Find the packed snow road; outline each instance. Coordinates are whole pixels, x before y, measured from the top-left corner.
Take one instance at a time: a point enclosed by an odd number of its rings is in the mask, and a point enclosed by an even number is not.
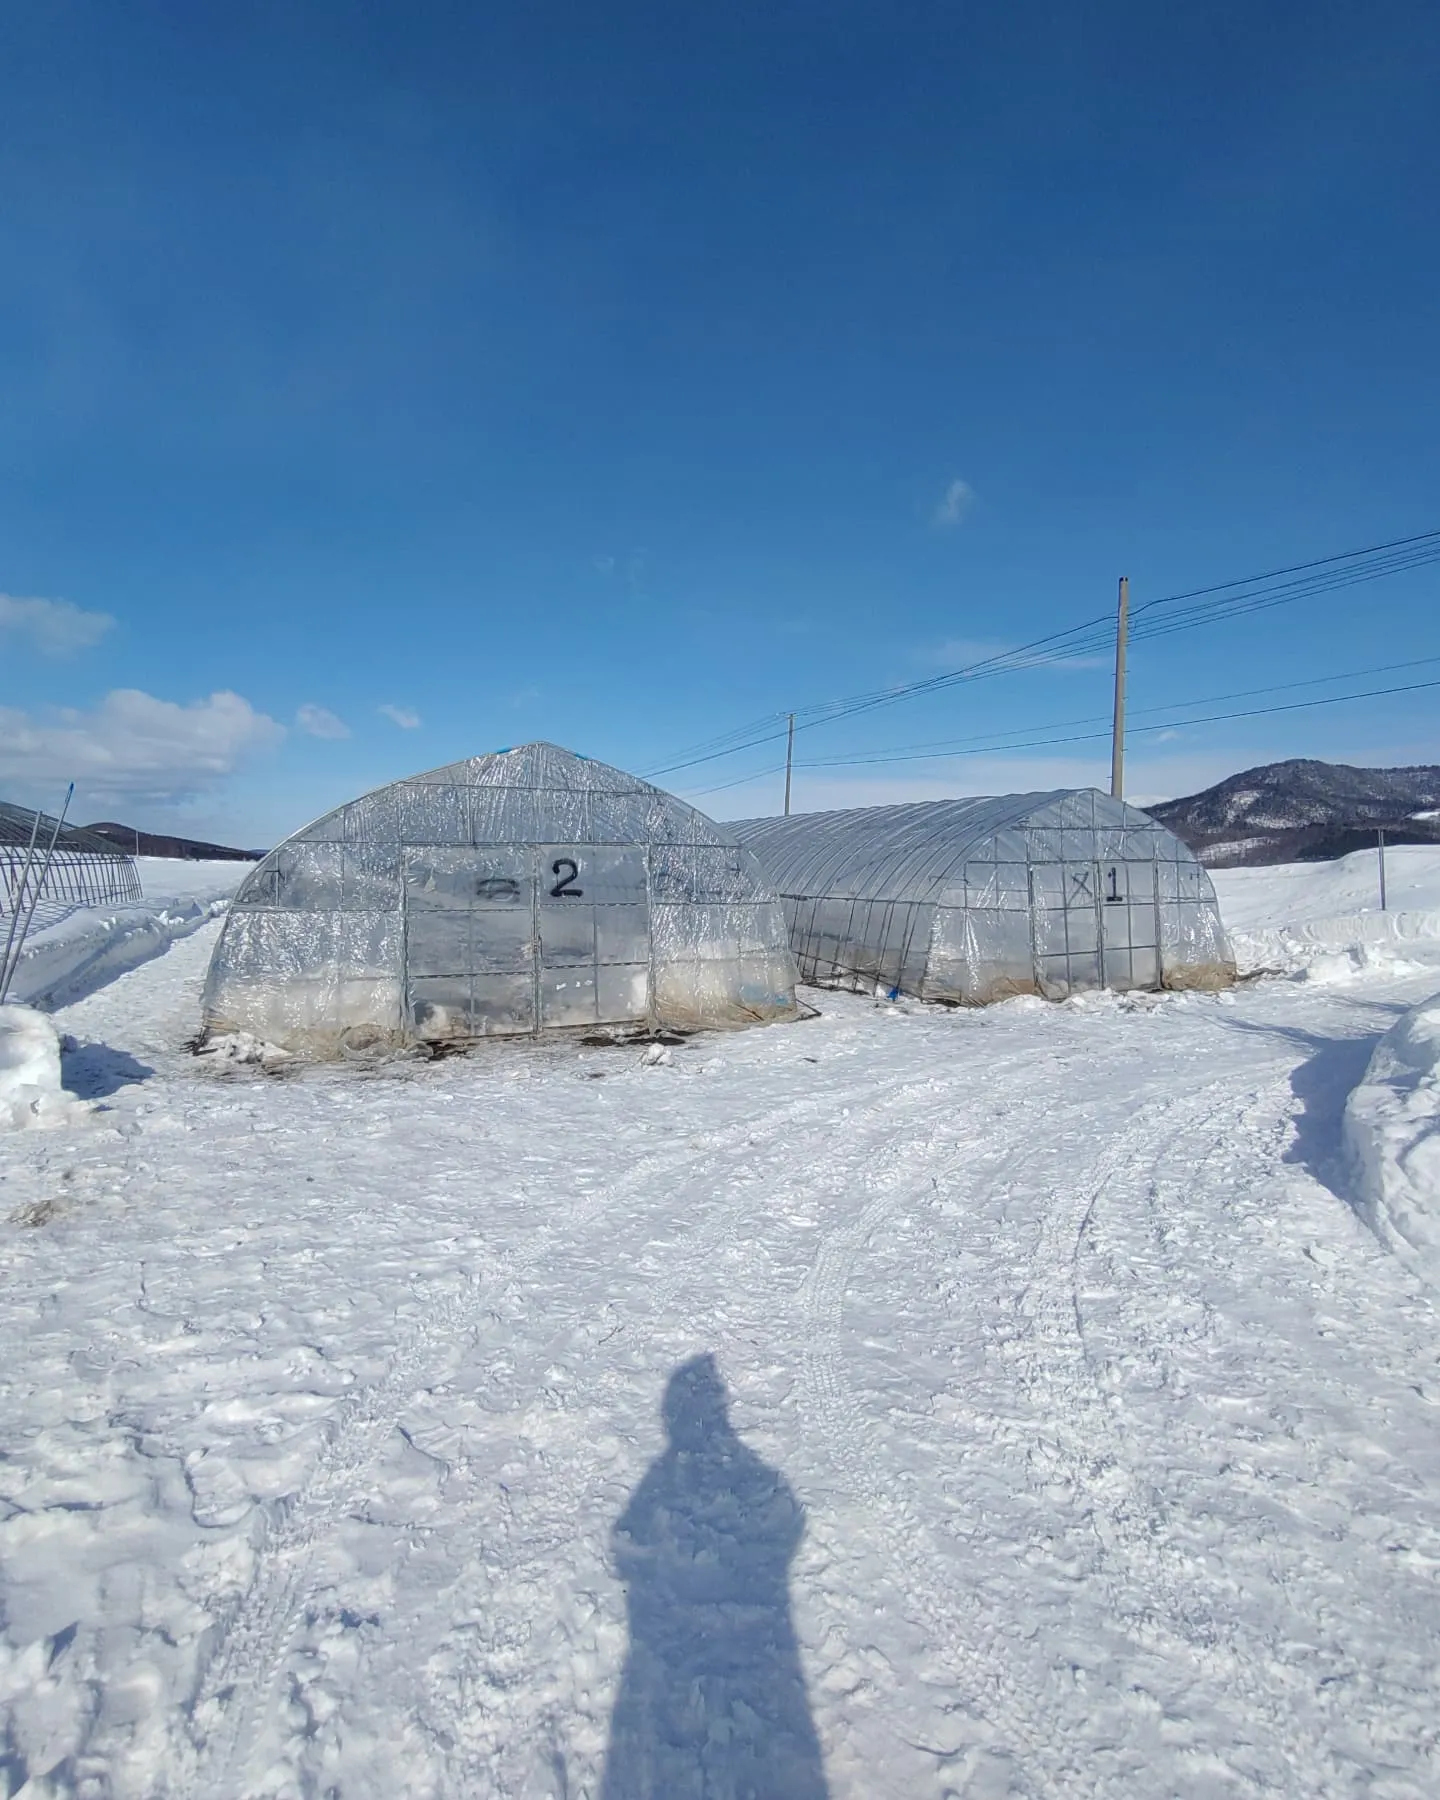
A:
[[[827,995],[806,1024],[693,1041],[668,1052],[500,1044],[466,1058],[263,1074],[187,1054],[211,927],[56,1019],[79,1041],[67,1078],[109,1108],[84,1124],[0,1140],[8,1276],[3,1296],[3,1752],[10,1791],[37,1795],[699,1797],[1428,1796],[1440,1788],[1440,1347],[1434,1295],[1358,1222],[1339,1166],[1340,1110],[1376,1038],[1437,973],[1342,986],[1269,981],[1221,997],[1147,997],[949,1014]]]

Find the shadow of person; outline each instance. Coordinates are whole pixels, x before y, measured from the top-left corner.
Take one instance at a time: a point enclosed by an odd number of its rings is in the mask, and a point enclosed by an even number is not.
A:
[[[629,1649],[610,1729],[601,1800],[825,1800],[828,1793],[790,1614],[788,1569],[805,1529],[802,1509],[785,1479],[740,1441],[729,1421],[725,1385],[712,1355],[684,1362],[671,1376],[662,1406],[669,1444],[645,1474],[613,1531],[613,1559],[627,1587]]]

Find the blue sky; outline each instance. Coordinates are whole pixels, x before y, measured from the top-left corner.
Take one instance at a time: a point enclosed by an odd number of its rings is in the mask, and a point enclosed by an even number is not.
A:
[[[0,793],[44,804],[78,776],[79,811],[264,843],[368,785],[478,751],[542,736],[644,773],[693,742],[776,711],[908,681],[1106,611],[1123,571],[1138,600],[1440,526],[1440,235],[1435,228],[1440,10],[1429,4],[1008,7],[736,4],[55,4],[0,19],[0,594]],[[801,735],[797,806],[1104,779],[1103,743],[965,759],[808,768],[810,760],[1105,714],[1109,672],[1089,659],[945,692]],[[1440,654],[1440,570],[1429,569],[1135,648],[1137,709]],[[1157,798],[1284,754],[1373,762],[1440,761],[1436,691],[1136,739],[1130,790]],[[780,783],[772,774],[700,799],[720,815],[776,809]],[[774,765],[765,748],[670,779],[690,795]]]

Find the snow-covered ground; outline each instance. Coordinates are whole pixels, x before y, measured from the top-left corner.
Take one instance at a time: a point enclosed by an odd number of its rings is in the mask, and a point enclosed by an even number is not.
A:
[[[102,1105],[86,1122],[0,1138],[2,1368],[0,1770],[26,1796],[450,1796],[879,1800],[1276,1795],[1419,1800],[1440,1791],[1440,1343],[1436,1292],[1361,1219],[1340,1121],[1380,1035],[1440,984],[1440,965],[1360,970],[1350,985],[1268,978],[1219,996],[1107,997],[956,1013],[819,994],[820,1018],[652,1052],[497,1044],[469,1057],[301,1068],[219,1067],[187,1054],[214,923],[59,1015],[71,1088]]]
[[[1386,850],[1387,910],[1380,910],[1378,853],[1368,849],[1334,861],[1211,872],[1238,964],[1243,972],[1286,971],[1325,985],[1345,985],[1377,975],[1416,972],[1440,956],[1440,848],[1403,846]]]
[[[1363,1079],[1350,1094],[1345,1117],[1346,1138],[1360,1211],[1378,1236],[1435,1287],[1440,1290],[1440,1001],[1431,1001],[1405,1013],[1377,1044]]]
[[[1376,850],[1367,849],[1330,862],[1299,863],[1266,867],[1210,871],[1227,926],[1242,932],[1379,912],[1379,862]],[[1440,846],[1386,847],[1387,906],[1393,912],[1440,911]]]
[[[252,864],[243,862],[137,858],[144,899],[131,905],[59,908],[46,904],[37,910],[11,988],[12,999],[49,1009],[79,999],[123,973],[164,952],[175,939],[188,935],[223,910]]]

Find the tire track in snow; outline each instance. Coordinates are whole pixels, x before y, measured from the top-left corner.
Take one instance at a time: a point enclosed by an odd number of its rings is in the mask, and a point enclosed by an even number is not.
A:
[[[1190,1255],[1176,1252],[1166,1225],[1181,1217],[1204,1237],[1202,1264],[1238,1293],[1254,1294],[1242,1322],[1243,1344],[1218,1345],[1238,1391],[1258,1403],[1290,1408],[1284,1372],[1294,1367],[1295,1341],[1272,1320],[1237,1261],[1260,1252],[1265,1275],[1279,1274],[1282,1315],[1307,1330],[1317,1267],[1305,1274],[1304,1248],[1278,1268],[1261,1222],[1273,1222],[1273,1178],[1292,1142],[1295,1099],[1287,1073],[1249,1091],[1226,1113],[1201,1153],[1202,1165],[1225,1164],[1211,1209],[1185,1214],[1178,1207],[1195,1167],[1184,1138],[1167,1147],[1144,1174],[1139,1224],[1149,1250],[1138,1266],[1132,1253],[1126,1265],[1130,1281],[1111,1280],[1123,1311],[1125,1339],[1151,1367],[1174,1368],[1174,1343],[1157,1329],[1178,1294],[1190,1310],[1214,1311],[1194,1281]],[[1397,1670],[1359,1691],[1324,1683],[1290,1631],[1241,1618],[1228,1629],[1246,1645],[1251,1666],[1268,1671],[1269,1716],[1280,1719],[1288,1747],[1338,1733],[1342,1742],[1365,1732],[1378,1765],[1437,1755],[1434,1725],[1420,1730],[1405,1680]],[[1304,1359],[1309,1383],[1330,1387],[1341,1411],[1365,1405],[1364,1394],[1388,1383],[1401,1395],[1414,1394],[1409,1375],[1421,1361],[1425,1341],[1418,1335],[1403,1372],[1393,1367],[1390,1331],[1377,1343],[1366,1303],[1355,1302],[1358,1338],[1343,1330],[1324,1333],[1327,1353]],[[1415,1569],[1398,1570],[1392,1547],[1397,1537],[1421,1548],[1428,1579],[1433,1583],[1438,1537],[1411,1517],[1385,1533],[1346,1533],[1347,1591],[1368,1595],[1367,1606],[1403,1607],[1414,1591]],[[1327,1432],[1316,1428],[1313,1386],[1283,1432],[1283,1456],[1271,1473],[1301,1506],[1305,1497],[1344,1493],[1352,1467]],[[1261,1556],[1260,1583],[1295,1613],[1320,1606],[1334,1590],[1335,1565],[1317,1558],[1301,1538]],[[1112,1246],[1092,1248],[1107,1271],[1126,1250],[1125,1225],[1136,1223],[1128,1209],[1108,1205],[1098,1210],[1091,1235],[1111,1234]],[[1311,1792],[1337,1796],[1352,1791],[1348,1750],[1309,1777]],[[1166,1413],[1158,1421],[1167,1466],[1189,1445],[1170,1443],[1180,1430],[1180,1415]],[[1128,1444],[1140,1440],[1117,1396],[1112,1418]],[[1297,1275],[1308,1291],[1303,1298],[1290,1288]],[[1272,1372],[1267,1384],[1256,1380],[1260,1368]],[[1137,1290],[1136,1273],[1149,1284]]]
[[[343,1519],[364,1502],[367,1481],[411,1396],[424,1385],[433,1362],[472,1322],[484,1296],[493,1294],[492,1311],[554,1247],[637,1192],[674,1177],[720,1150],[750,1151],[757,1130],[777,1137],[805,1117],[829,1117],[837,1098],[830,1092],[781,1102],[739,1127],[746,1139],[736,1146],[734,1125],[690,1135],[685,1144],[649,1152],[611,1183],[602,1182],[559,1221],[541,1225],[522,1248],[499,1259],[491,1275],[470,1275],[455,1294],[438,1297],[380,1380],[348,1402],[310,1473],[257,1550],[255,1572],[245,1594],[228,1608],[198,1681],[187,1732],[177,1743],[169,1792],[178,1800],[211,1800],[230,1791],[242,1776],[255,1738],[255,1717],[275,1687],[299,1625],[316,1592],[315,1559]]]
[[[870,1158],[863,1180],[876,1191],[855,1222],[833,1233],[821,1246],[801,1291],[804,1395],[825,1456],[851,1496],[867,1513],[876,1546],[897,1574],[907,1602],[957,1676],[955,1684],[972,1712],[996,1737],[990,1748],[1005,1753],[1027,1793],[1054,1793],[1052,1782],[1071,1762],[1068,1744],[1056,1729],[1053,1699],[1019,1673],[1004,1615],[973,1588],[956,1585],[953,1568],[913,1509],[896,1497],[896,1469],[877,1442],[871,1417],[857,1404],[840,1355],[844,1301],[856,1264],[876,1232],[908,1201],[924,1200],[982,1145],[984,1138],[954,1142],[945,1156],[936,1156],[932,1107],[929,1131],[918,1130],[903,1144]],[[1009,1065],[990,1065],[992,1077]],[[1023,1068],[1034,1057],[1013,1059]]]
[[[1236,1101],[1254,1095],[1254,1076],[1211,1083],[1177,1103],[1168,1096],[1135,1115],[1080,1178],[1050,1186],[1021,1306],[1028,1332],[1015,1354],[1026,1396],[1041,1415],[1049,1466],[1043,1471],[1089,1501],[1085,1519],[1102,1553],[1098,1574],[1115,1618],[1123,1621],[1138,1645],[1197,1667],[1218,1715],[1231,1715],[1237,1690],[1265,1720],[1270,1740],[1283,1746],[1287,1769],[1321,1792],[1328,1773],[1287,1712],[1287,1696],[1266,1683],[1263,1645],[1238,1656],[1219,1639],[1213,1610],[1190,1565],[1157,1534],[1155,1502],[1134,1473],[1085,1345],[1076,1265],[1098,1201],[1109,1191],[1129,1188],[1149,1167],[1146,1152],[1185,1159],[1192,1179],[1200,1172],[1192,1139],[1219,1118],[1233,1123]],[[929,1548],[923,1528],[895,1497],[893,1472],[876,1442],[874,1423],[852,1394],[839,1353],[845,1290],[865,1246],[907,1197],[900,1170],[869,1175],[881,1188],[858,1220],[822,1246],[805,1293],[805,1309],[815,1334],[805,1362],[807,1393],[837,1466],[876,1519],[898,1566],[909,1570],[911,1591],[926,1597],[954,1585],[944,1559]],[[1074,1767],[1042,1694],[1014,1685],[978,1709],[1026,1755],[1045,1754],[1044,1792],[1061,1776],[1072,1791],[1102,1791],[1104,1777]],[[963,1595],[971,1633],[1004,1647],[1000,1615]],[[923,1171],[941,1185],[954,1164],[921,1157]],[[1118,1576],[1156,1599],[1138,1607],[1124,1596]],[[1223,1127],[1214,1133],[1209,1157],[1229,1145],[1232,1133]],[[927,1623],[943,1637],[947,1623],[930,1608]],[[1002,1659],[993,1655],[982,1671],[993,1684]],[[916,1183],[912,1195],[928,1198],[926,1184]]]
[[[433,1358],[470,1326],[482,1298],[499,1286],[510,1291],[529,1268],[544,1257],[560,1234],[557,1225],[542,1225],[525,1248],[502,1262],[491,1277],[469,1276],[458,1292],[425,1308],[422,1320],[379,1381],[350,1401],[307,1478],[257,1552],[259,1565],[248,1590],[227,1618],[205,1669],[192,1710],[193,1724],[201,1727],[198,1752],[182,1760],[175,1794],[193,1800],[229,1790],[240,1744],[251,1737],[254,1714],[272,1691],[314,1587],[313,1559],[344,1517],[363,1501],[366,1481],[398,1422],[407,1400],[422,1385]],[[602,1184],[568,1214],[566,1230],[581,1229],[626,1190],[672,1173],[696,1152],[666,1150],[644,1157],[615,1185]]]
[[[906,1076],[877,1097],[873,1075],[857,1081],[852,1089],[782,1106],[737,1127],[723,1144],[733,1170],[727,1177],[706,1166],[706,1182],[719,1196],[698,1228],[678,1241],[679,1255],[644,1289],[645,1317],[658,1320],[686,1287],[709,1275],[718,1251],[737,1236],[744,1221],[760,1209],[771,1216],[794,1200],[814,1200],[814,1179],[803,1143],[796,1140],[793,1128],[808,1121],[821,1138],[815,1149],[821,1154],[833,1143],[833,1122],[839,1110],[864,1103],[860,1116],[847,1119],[847,1139],[864,1130],[892,1143],[897,1132],[893,1116],[923,1106],[932,1113],[935,1078],[929,1070],[922,1076]],[[485,1725],[480,1698],[492,1691],[483,1666],[515,1647],[500,1640],[496,1622],[507,1615],[503,1594],[516,1589],[542,1593],[553,1587],[553,1557],[574,1552],[574,1522],[599,1477],[598,1463],[593,1455],[568,1457],[547,1467],[542,1520],[530,1529],[523,1561],[506,1554],[502,1587],[487,1581],[485,1596],[469,1595],[464,1610],[468,1619],[488,1618],[489,1630],[465,1633],[466,1653],[461,1663],[446,1670],[444,1684],[432,1683],[424,1709],[441,1719],[444,1736],[455,1745],[457,1791],[527,1792],[523,1773],[513,1783],[494,1766],[507,1749]],[[591,1364],[581,1385],[570,1391],[568,1410],[600,1415],[623,1413],[633,1374]],[[746,1168],[772,1145],[780,1148],[787,1173],[763,1186],[738,1179],[734,1164]],[[560,1706],[553,1704],[527,1735],[533,1740],[560,1741]],[[515,1676],[511,1680],[531,1689],[540,1685],[538,1668],[534,1676]],[[995,1066],[1023,1066],[1034,1057],[1017,1054]],[[775,1304],[782,1314],[794,1301],[789,1287]],[[857,1156],[873,1160],[868,1135]],[[517,1750],[529,1769],[531,1749]],[[506,1519],[507,1532],[517,1524],[513,1514]]]
[[[1206,1581],[1166,1535],[1159,1496],[1139,1477],[1086,1343],[1078,1263],[1097,1208],[1108,1195],[1134,1204],[1166,1161],[1184,1161],[1189,1183],[1203,1185],[1203,1171],[1230,1144],[1237,1107],[1254,1098],[1255,1078],[1253,1071],[1209,1084],[1177,1101],[1169,1096],[1144,1107],[1080,1179],[1053,1188],[1034,1254],[1034,1272],[1021,1303],[1028,1334],[1014,1349],[1028,1399],[1043,1415],[1043,1445],[1055,1474],[1087,1501],[1086,1520],[1101,1550],[1100,1570],[1113,1610],[1141,1647],[1164,1656],[1189,1660],[1218,1715],[1239,1726],[1263,1720],[1267,1738],[1284,1760],[1278,1779],[1298,1781],[1302,1792],[1329,1793],[1333,1771],[1295,1719],[1292,1695],[1275,1687],[1270,1652],[1232,1613],[1222,1630]],[[1232,1129],[1212,1130],[1208,1142],[1195,1143],[1222,1118]],[[1236,1719],[1237,1698],[1250,1717]]]

